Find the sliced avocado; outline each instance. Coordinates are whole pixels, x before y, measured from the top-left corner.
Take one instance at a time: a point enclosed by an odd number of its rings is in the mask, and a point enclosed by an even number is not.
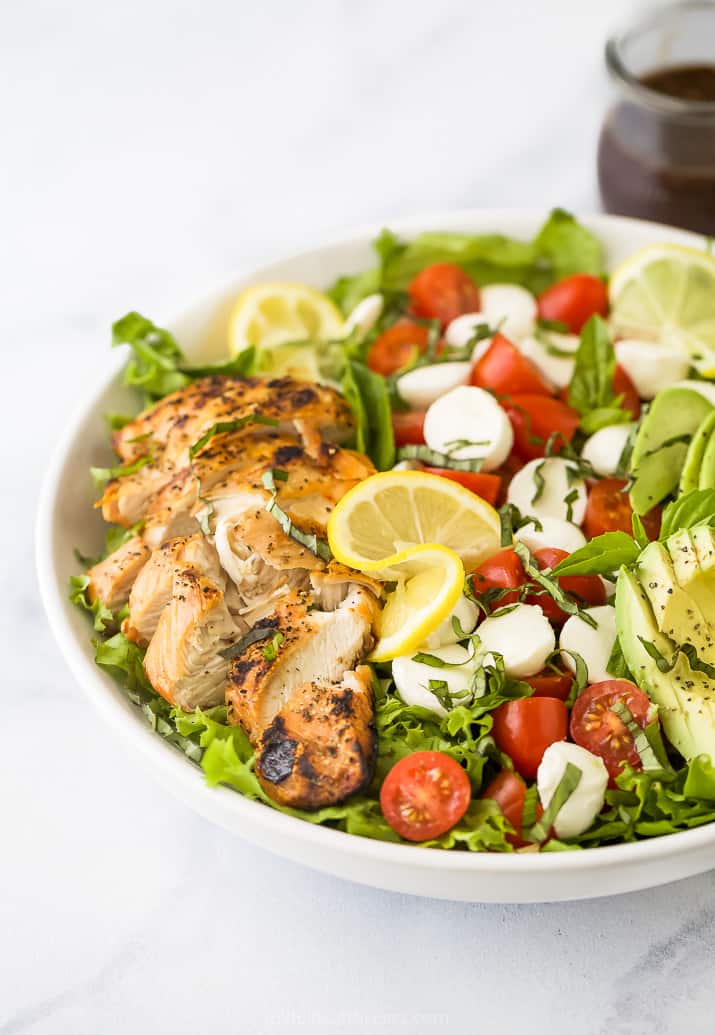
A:
[[[711,434],[709,440],[706,445],[703,455],[698,475],[698,488],[703,489],[708,489],[715,488],[715,434]]]
[[[673,387],[660,392],[654,400],[637,433],[630,463],[630,472],[633,478],[630,496],[632,507],[637,514],[644,514],[676,489],[688,450],[689,440],[713,409],[712,404],[698,392],[688,388]]]
[[[689,565],[681,570],[682,556],[686,548],[678,536],[668,539],[668,549],[663,543],[651,542],[640,555],[636,568],[636,573],[652,609],[657,629],[675,643],[692,644],[700,658],[710,664],[715,664],[715,643],[711,626],[704,617],[698,605],[680,583],[678,575],[682,575],[686,582],[693,578]],[[687,547],[688,561],[695,556],[695,551],[688,538]],[[671,551],[671,543],[674,539],[675,543]],[[699,572],[696,560],[695,569]]]
[[[674,534],[667,539],[665,546],[670,556],[673,566],[677,583],[683,589],[689,591],[690,582],[700,573],[700,568],[695,547],[692,540],[689,530],[685,529]]]
[[[697,569],[687,587],[688,594],[692,597],[702,613],[710,618],[711,622],[715,625],[715,530],[702,524],[689,530],[690,539],[698,562]]]
[[[679,484],[679,490],[681,494],[698,488],[703,459],[706,449],[713,440],[711,435],[715,429],[715,410],[705,417],[695,432],[688,447]],[[715,452],[713,452],[712,462],[715,463]]]
[[[674,670],[663,674],[644,647],[641,638],[655,647],[662,656],[671,659],[676,645],[659,631],[646,593],[634,574],[623,567],[618,576],[616,596],[616,616],[620,644],[627,664],[637,683],[659,707],[659,714],[665,733],[672,744],[688,760],[704,752],[715,761],[715,682],[700,672],[693,672],[685,656],[680,654]]]

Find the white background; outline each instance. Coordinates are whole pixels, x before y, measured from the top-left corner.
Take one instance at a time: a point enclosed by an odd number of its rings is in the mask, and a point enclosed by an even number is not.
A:
[[[31,526],[41,475],[58,430],[106,365],[110,321],[131,307],[161,319],[215,276],[278,255],[352,224],[456,206],[561,205],[583,211],[597,207],[593,152],[606,94],[601,52],[605,36],[633,6],[625,0],[406,2],[135,2],[7,0],[0,8],[0,255],[2,538],[0,769],[0,1034],[75,1035],[158,1032],[409,1031],[600,1033],[713,1032],[715,875],[625,897],[574,904],[510,907],[451,904],[386,894],[320,876],[253,848],[195,817],[137,770],[73,685],[44,624],[33,571]]]

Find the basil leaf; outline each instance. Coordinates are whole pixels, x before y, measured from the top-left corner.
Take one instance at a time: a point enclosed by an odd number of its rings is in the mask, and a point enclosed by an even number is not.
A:
[[[547,806],[541,816],[527,832],[526,840],[538,843],[545,840],[559,813],[576,789],[581,781],[583,775],[581,769],[571,763],[567,763],[565,770]]]
[[[615,678],[620,678],[635,682],[626,662],[622,650],[618,636],[616,637],[606,668],[607,672]]]
[[[631,420],[631,415],[620,406],[621,400],[617,398],[613,386],[613,378],[616,362],[615,354],[607,324],[599,315],[593,315],[582,329],[580,344],[575,356],[575,367],[568,394],[569,404],[578,411],[582,418],[581,427],[588,435],[606,425]]]
[[[275,627],[271,624],[262,626],[255,626],[236,643],[227,648],[219,651],[220,656],[228,660],[235,658],[244,652],[248,647],[257,642],[273,637],[275,634]]]
[[[398,449],[396,455],[397,460],[417,460],[429,466],[468,472],[480,472],[483,465],[483,459],[471,460],[457,460],[450,455],[431,450],[428,446],[416,445],[407,445]]]
[[[391,409],[385,379],[360,362],[349,360],[346,364],[341,386],[343,392],[354,413],[356,422],[356,445],[361,451],[366,452],[378,470],[387,470],[393,465],[395,456],[394,435],[392,427]]]
[[[262,416],[258,413],[253,413],[234,420],[214,423],[189,449],[189,456],[191,460],[217,435],[240,430],[249,425],[259,424],[277,427],[280,422],[276,419]]]
[[[585,612],[561,586],[556,580],[545,573],[535,564],[527,547],[522,543],[514,543],[514,550],[521,560],[527,573],[533,581],[540,585],[562,610],[571,615],[577,615],[588,625],[597,628],[597,623],[593,617]]]
[[[109,468],[90,467],[90,473],[95,487],[99,489],[106,485],[108,481],[124,477],[135,473],[143,467],[152,462],[153,458],[152,454],[141,456],[129,464],[119,465]]]
[[[621,531],[605,533],[596,537],[561,561],[553,570],[553,575],[560,576],[566,575],[589,574],[609,575],[617,571],[623,565],[629,566],[636,561],[640,552],[638,545],[630,536]]]

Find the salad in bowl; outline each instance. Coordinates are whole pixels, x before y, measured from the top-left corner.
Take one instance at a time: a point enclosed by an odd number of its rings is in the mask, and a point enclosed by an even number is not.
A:
[[[575,851],[683,830],[715,820],[715,384],[715,260],[707,251],[665,244],[643,248],[607,275],[601,242],[569,214],[556,209],[530,241],[503,235],[431,232],[406,240],[383,230],[371,268],[348,271],[323,291],[295,282],[254,283],[233,299],[222,362],[192,366],[173,334],[134,312],[113,324],[113,343],[133,350],[123,378],[136,392],[135,412],[106,415],[117,464],[91,470],[107,532],[102,556],[84,557],[70,587],[71,600],[88,613],[97,664],[115,676],[156,732],[203,769],[206,780],[302,819],[370,838],[452,850],[501,853]]]

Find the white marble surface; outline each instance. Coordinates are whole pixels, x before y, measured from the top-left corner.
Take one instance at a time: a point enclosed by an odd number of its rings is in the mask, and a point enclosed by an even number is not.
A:
[[[482,204],[596,207],[593,150],[604,94],[600,49],[606,32],[632,6],[624,0],[457,2],[198,2],[10,0],[0,8],[0,260],[3,396],[0,454],[4,473],[2,619],[4,672],[0,772],[0,1034],[105,1035],[151,1032],[411,1031],[638,1033],[712,1032],[715,997],[715,874],[628,897],[554,906],[488,907],[419,900],[356,887],[295,867],[209,826],[154,785],[99,722],[68,675],[44,622],[33,574],[31,522],[43,468],[58,427],[103,370],[110,319],[135,306],[158,317],[213,276],[289,249],[342,226],[444,207]]]

